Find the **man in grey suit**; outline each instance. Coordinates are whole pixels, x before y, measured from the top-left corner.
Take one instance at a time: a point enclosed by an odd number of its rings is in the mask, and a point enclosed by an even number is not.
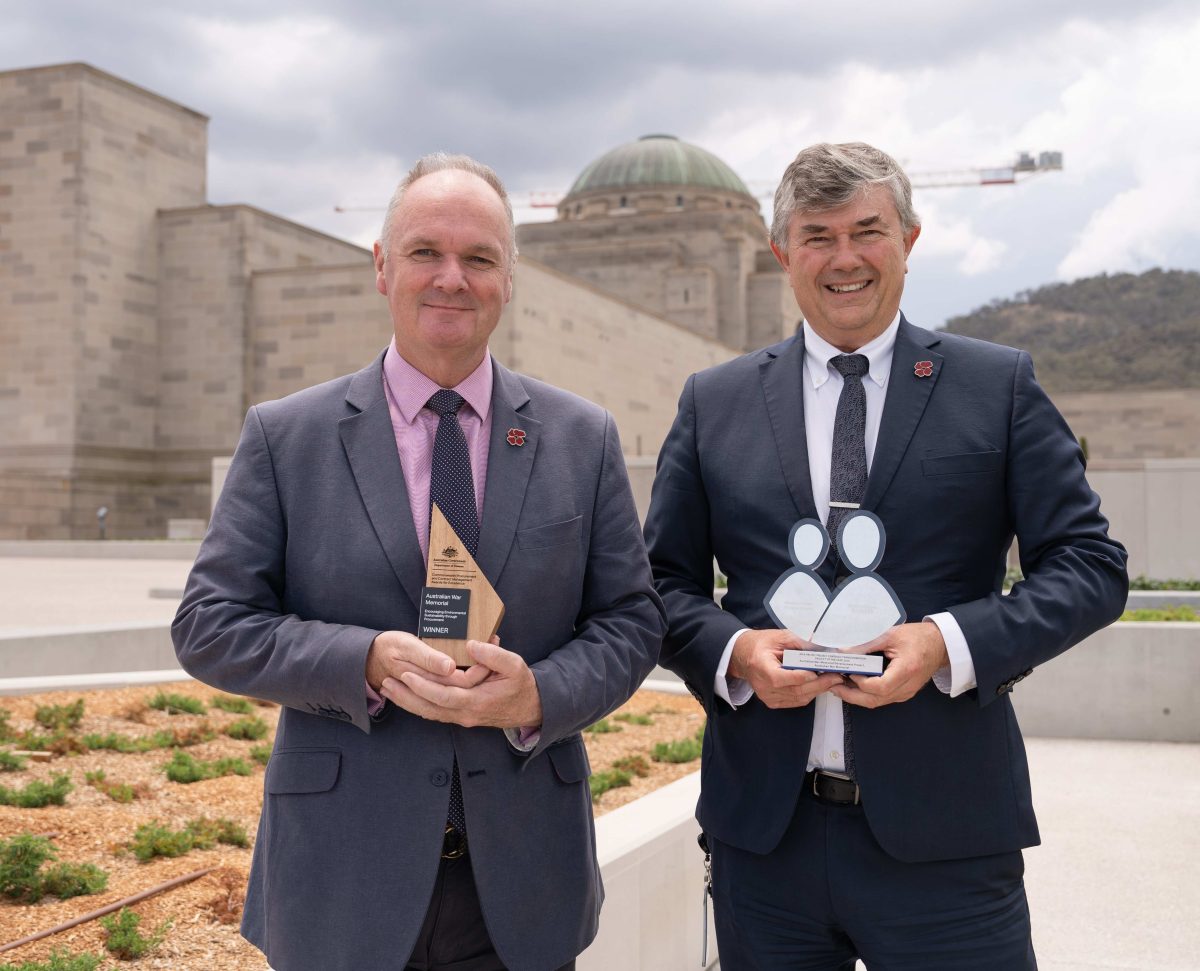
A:
[[[434,155],[420,161],[395,193],[375,253],[377,289],[387,297],[396,337],[385,353],[361,372],[252,408],[172,630],[180,662],[191,674],[224,690],[273,700],[284,706],[270,763],[242,930],[279,971],[569,969],[595,934],[602,899],[581,730],[628,699],[655,662],[665,621],[650,576],[616,430],[603,408],[506,369],[492,359],[486,344],[511,293],[515,245],[510,204],[493,171],[463,156]],[[475,665],[465,671],[415,636],[433,489],[447,460],[443,433],[467,478],[455,501],[478,532],[476,561],[507,607],[497,644],[470,643]]]

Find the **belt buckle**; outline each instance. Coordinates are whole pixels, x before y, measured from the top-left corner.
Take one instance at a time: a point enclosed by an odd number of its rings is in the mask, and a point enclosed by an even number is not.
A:
[[[844,806],[849,805],[858,806],[861,802],[861,787],[851,779],[820,770],[813,770],[812,775],[812,792],[814,797],[823,802]],[[850,801],[823,796],[819,790],[818,781],[822,777],[842,783],[847,783],[853,786],[853,797]]]
[[[445,828],[441,858],[445,860],[454,860],[459,859],[466,855],[467,849],[467,839],[466,834],[460,832],[448,823]]]

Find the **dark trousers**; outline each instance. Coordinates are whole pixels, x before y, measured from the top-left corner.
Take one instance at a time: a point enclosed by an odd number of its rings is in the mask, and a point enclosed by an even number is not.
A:
[[[451,860],[442,859],[428,911],[406,971],[508,971],[495,952],[482,915],[469,856]],[[574,971],[575,964],[573,960],[557,971]]]
[[[861,807],[827,805],[807,791],[799,800],[794,817],[778,848],[766,855],[752,854],[713,840],[712,853],[715,921],[722,971],[853,971],[857,958],[871,971],[1036,971],[1020,851],[981,858],[906,864],[886,855],[872,836]]]

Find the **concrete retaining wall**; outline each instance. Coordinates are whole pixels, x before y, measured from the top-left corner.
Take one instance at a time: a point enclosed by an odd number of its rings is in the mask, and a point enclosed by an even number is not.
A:
[[[34,630],[30,631],[16,630],[0,632],[0,679],[178,669],[168,625],[157,622],[103,629],[83,627]]]
[[[1062,655],[1036,669],[1032,675],[1014,686],[1013,701],[1023,733],[1027,736],[1189,742],[1200,742],[1200,707],[1196,703],[1196,687],[1200,682],[1200,623],[1120,623],[1101,631]]]
[[[703,855],[695,842],[700,829],[693,815],[700,788],[700,772],[696,772],[599,818],[596,822],[598,852],[606,893],[598,937],[576,962],[579,971],[691,971],[701,967],[701,890],[703,878]],[[717,958],[715,935],[710,910],[707,967],[715,965]]]
[[[186,560],[190,562],[195,560],[200,544],[198,540],[128,541],[79,541],[63,540],[29,541],[0,541],[0,557],[68,558],[85,559],[95,559]]]

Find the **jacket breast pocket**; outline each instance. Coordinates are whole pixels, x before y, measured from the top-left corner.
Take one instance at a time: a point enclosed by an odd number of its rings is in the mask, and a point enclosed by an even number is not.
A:
[[[306,749],[302,750],[286,750],[273,753],[268,762],[265,783],[266,791],[271,794],[296,794],[325,792],[332,789],[338,779],[341,753],[339,749]]]
[[[922,460],[922,470],[925,476],[937,476],[978,473],[987,473],[1002,470],[1004,463],[1004,453],[997,450],[984,451],[927,457]]]
[[[569,520],[547,524],[517,531],[517,541],[521,549],[525,551],[551,548],[572,543],[578,544],[581,536],[582,524],[582,515]]]
[[[546,750],[546,755],[550,760],[557,776],[563,783],[575,783],[585,781],[591,774],[590,766],[585,747],[581,737],[575,736],[565,741],[550,747]]]

